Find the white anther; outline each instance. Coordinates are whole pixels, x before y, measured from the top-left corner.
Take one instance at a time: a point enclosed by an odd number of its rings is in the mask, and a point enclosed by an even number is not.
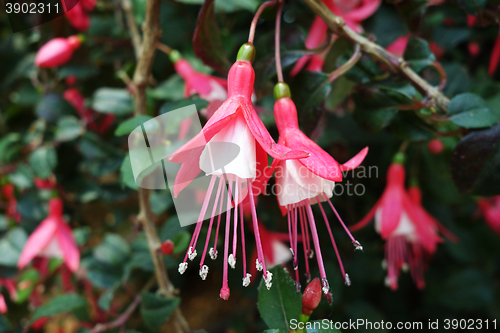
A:
[[[408,272],[409,270],[409,265],[407,263],[403,263],[401,269],[403,272]]]
[[[328,294],[330,289],[329,284],[326,278],[324,279],[322,279],[322,290],[325,295],[327,295]]]
[[[269,291],[272,286],[272,278],[273,274],[268,271],[266,273],[267,277],[264,277],[265,284],[267,289],[268,289]]]
[[[189,247],[188,252],[188,256],[189,260],[193,261],[196,258],[197,254],[196,249],[193,249],[193,247]]]
[[[207,265],[203,265],[200,270],[199,273],[200,276],[202,280],[205,280],[208,274],[209,269]]]
[[[231,268],[235,269],[236,259],[233,254],[230,254],[228,260],[228,262],[231,267]]]
[[[180,274],[183,274],[186,270],[188,266],[188,263],[187,262],[183,262],[179,264],[179,266],[178,270]]]
[[[353,244],[355,246],[355,250],[358,250],[363,251],[363,247],[358,241],[354,241]]]
[[[258,271],[262,271],[263,269],[263,265],[258,261],[260,260],[256,259],[256,268]]]
[[[388,266],[388,264],[387,260],[384,259],[381,264],[383,269],[386,270],[387,270]]]
[[[292,255],[293,258],[295,254],[294,255],[294,251],[293,248],[289,248],[290,251]]]
[[[245,277],[243,279],[243,285],[244,287],[248,287],[249,286],[251,281],[250,279],[252,275],[249,273],[247,273]]]
[[[212,247],[211,249],[210,247],[209,254],[211,259],[214,260],[217,258],[218,251],[216,250]]]
[[[346,272],[345,277],[345,283],[348,287],[349,286],[351,285],[351,281],[348,274]]]

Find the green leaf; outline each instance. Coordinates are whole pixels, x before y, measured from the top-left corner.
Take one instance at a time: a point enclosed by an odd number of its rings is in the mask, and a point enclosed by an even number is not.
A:
[[[200,10],[193,38],[193,47],[195,54],[198,58],[202,59],[205,64],[226,75],[231,65],[227,58],[225,50],[223,46],[220,32],[214,10],[214,6],[215,0],[206,0],[203,4]]]
[[[98,112],[107,113],[118,115],[126,115],[132,113],[134,109],[132,97],[128,91],[124,89],[112,88],[100,88],[96,90],[93,97],[92,108]]]
[[[95,76],[99,74],[99,69],[97,66],[89,65],[77,64],[79,65],[67,65],[63,66],[58,69],[58,74],[61,78],[65,78],[69,76],[73,76],[79,79],[86,79]]]
[[[325,100],[331,91],[331,86],[328,75],[318,72],[304,71],[298,74],[290,87],[293,99],[296,106],[300,125],[305,134],[310,134],[316,127],[324,110],[324,104]]]
[[[142,294],[141,310],[141,314],[145,324],[150,328],[154,330],[158,330],[161,326],[169,317],[175,309],[176,309],[180,302],[180,298],[177,297],[173,298],[165,298],[158,295],[154,293],[146,292]]]
[[[298,319],[301,312],[301,293],[296,291],[294,282],[285,268],[279,265],[269,270],[273,274],[271,290],[267,290],[265,284],[261,281],[258,292],[258,301],[257,305],[262,318],[269,327],[276,328],[288,332],[289,328],[290,320],[294,319]]]
[[[64,116],[58,120],[57,127],[55,135],[55,139],[58,141],[70,141],[75,139],[84,133],[85,130],[80,120],[73,116]]]
[[[197,110],[198,111],[204,108],[208,105],[208,101],[202,99],[195,95],[188,98],[172,102],[168,102],[163,104],[160,109],[160,114],[163,114],[183,107],[194,104]],[[179,124],[183,119],[179,118]],[[174,126],[178,126],[177,122]]]
[[[128,187],[135,190],[139,188],[138,187],[135,181],[129,154],[127,154],[123,160],[120,170],[120,178],[122,183]]]
[[[20,143],[21,139],[21,135],[17,133],[9,133],[0,139],[0,162],[7,162],[11,160],[15,157],[22,147]]]
[[[48,178],[53,172],[56,166],[58,161],[56,152],[53,146],[44,146],[38,148],[32,152],[29,158],[29,162],[32,169],[37,176],[44,179]]]
[[[103,263],[114,266],[115,265],[119,265],[123,263],[127,260],[130,255],[130,247],[122,237],[116,234],[106,234],[103,241],[99,245],[93,249],[93,254],[94,258]]]
[[[152,117],[147,115],[139,115],[132,118],[126,120],[119,125],[115,131],[115,135],[118,136],[127,135],[131,133],[135,128],[141,125],[145,122],[151,119],[152,119]]]
[[[0,265],[13,267],[17,266],[18,260],[23,247],[27,239],[27,235],[25,231],[20,227],[15,227],[8,232],[0,241]]]
[[[376,110],[364,109],[360,109],[355,111],[353,117],[357,124],[364,130],[369,133],[373,134],[379,132],[383,129],[388,126],[395,116],[398,111],[397,109],[380,109]]]
[[[454,151],[450,166],[452,178],[459,191],[477,195],[482,195],[487,196],[500,194],[500,123],[490,128],[474,131],[463,137],[457,145]]]
[[[177,74],[173,74],[165,81],[153,89],[149,91],[148,95],[154,98],[159,99],[176,100],[180,99],[184,97],[184,88],[185,84],[182,78]]]
[[[454,97],[450,102],[448,106],[448,114],[450,115],[449,120],[455,124],[467,128],[479,128],[488,127],[499,121],[496,115],[489,108],[484,100],[475,94],[469,93],[464,93]]]
[[[19,278],[17,282],[17,286],[23,286],[22,288],[18,288],[17,293],[18,291],[18,296],[16,302],[20,304],[27,300],[31,295],[33,291],[39,283],[41,276],[37,269],[33,268],[30,268],[25,271],[22,274]]]
[[[428,42],[422,39],[414,37],[411,37],[408,41],[405,51],[404,55],[404,59],[408,62],[410,66],[415,72],[419,72],[428,67],[436,60],[435,55],[431,51]]]
[[[25,164],[21,164],[17,166],[16,170],[8,175],[9,179],[10,182],[21,189],[25,189],[31,187],[33,184],[33,179],[34,175],[32,170]]]
[[[390,132],[394,135],[402,140],[419,141],[429,140],[435,136],[430,127],[424,122],[414,113],[403,113],[399,112],[394,118],[389,127]]]
[[[476,15],[478,14],[478,10],[482,10],[487,2],[487,0],[456,0],[457,4],[467,13],[475,16]]]
[[[87,302],[84,297],[77,294],[65,294],[53,298],[47,303],[36,309],[32,318],[30,322],[33,322],[40,318],[53,316],[62,313],[70,312],[79,308],[87,307]]]
[[[106,289],[111,288],[117,283],[121,282],[121,279],[123,275],[123,266],[112,266],[104,264],[92,257],[82,259],[82,266],[86,269],[88,278],[93,285],[97,287]]]
[[[51,123],[55,123],[61,117],[65,115],[72,115],[75,113],[73,107],[59,94],[51,93],[44,96],[43,98],[38,104],[35,111],[38,117],[42,118],[46,120]]]

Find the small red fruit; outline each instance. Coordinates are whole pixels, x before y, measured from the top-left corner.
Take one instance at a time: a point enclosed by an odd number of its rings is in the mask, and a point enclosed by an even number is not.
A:
[[[432,139],[428,144],[428,148],[430,152],[431,153],[435,155],[440,154],[444,148],[443,142],[438,139]]]
[[[165,255],[171,255],[173,252],[174,248],[174,244],[171,240],[167,240],[161,243],[161,252]]]

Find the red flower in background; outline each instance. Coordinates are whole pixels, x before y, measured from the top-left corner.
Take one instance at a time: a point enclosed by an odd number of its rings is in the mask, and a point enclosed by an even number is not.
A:
[[[42,46],[38,51],[35,58],[35,65],[38,67],[47,68],[51,68],[63,65],[69,61],[73,55],[73,51],[80,47],[82,40],[79,36],[71,36],[67,38],[55,38],[51,40]]]
[[[64,5],[65,16],[71,26],[80,31],[83,32],[87,31],[90,26],[90,17],[88,13],[89,12],[94,10],[96,2],[96,0],[79,0],[73,8],[68,11],[65,6],[65,1],[62,1],[63,7]]]
[[[499,195],[489,198],[479,198],[478,203],[479,210],[483,218],[487,224],[496,234],[500,236],[500,196]]]
[[[23,248],[18,261],[18,268],[22,269],[31,261],[38,256],[62,258],[67,267],[73,272],[77,272],[80,261],[80,256],[79,251],[70,227],[65,221],[63,217],[63,204],[60,198],[54,198],[49,201],[49,214],[47,218],[42,221],[29,237]]]
[[[386,47],[386,50],[391,53],[398,57],[403,57],[404,54],[408,43],[409,38],[412,37],[409,35],[405,35],[407,36],[402,36],[393,41],[390,45]],[[441,58],[444,54],[444,49],[437,44],[433,42],[429,42],[429,46],[430,50],[434,53],[437,58]]]
[[[85,101],[83,96],[77,88],[70,88],[65,90],[63,94],[63,98],[71,104],[75,109],[79,115],[83,122],[86,127],[95,132],[100,134],[104,134],[109,128],[113,123],[115,119],[115,115],[109,114],[101,115],[90,108],[85,108]]]
[[[455,242],[456,237],[443,227],[438,221],[425,211],[421,205],[421,197],[420,190],[416,187],[411,187],[408,193],[405,189],[405,182],[404,155],[399,153],[395,157],[393,163],[389,168],[387,175],[387,185],[380,199],[365,217],[355,225],[351,227],[351,231],[355,231],[365,226],[375,217],[375,229],[386,242],[385,247],[385,257],[384,264],[387,268],[386,284],[394,291],[398,286],[398,279],[400,271],[409,268],[413,279],[418,288],[425,288],[424,271],[427,267],[427,261],[435,253],[438,243],[443,241],[438,234],[438,230]]]
[[[357,32],[362,32],[361,22],[372,15],[380,6],[381,0],[352,0],[348,1],[342,0],[321,0],[334,14],[343,18],[347,26]],[[306,48],[311,49],[317,48],[325,42],[328,28],[325,22],[317,15],[312,24],[305,42]],[[289,75],[294,76],[299,73],[309,60],[310,61],[307,70],[318,71],[322,68],[324,61],[324,55],[312,55],[301,57],[297,62]]]
[[[5,200],[6,198],[7,205],[6,212],[6,216],[13,219],[17,222],[20,222],[21,218],[21,216],[17,209],[17,200],[15,196],[14,191],[15,189],[13,184],[7,184],[2,187],[1,192],[2,195]]]

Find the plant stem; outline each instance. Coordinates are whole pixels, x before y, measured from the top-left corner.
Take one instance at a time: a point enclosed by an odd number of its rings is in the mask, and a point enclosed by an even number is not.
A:
[[[278,80],[280,82],[284,82],[281,63],[280,50],[280,36],[281,16],[284,3],[284,0],[280,0],[280,4],[279,4],[276,16],[275,31],[275,56],[276,68]]]
[[[349,60],[341,66],[333,71],[328,75],[330,80],[330,82],[332,82],[336,79],[344,74],[357,63],[361,56],[360,45],[356,44],[354,53],[353,54]]]
[[[146,3],[146,15],[143,27],[143,36],[142,43],[136,52],[137,56],[137,65],[134,73],[133,80],[135,98],[134,102],[135,108],[135,115],[143,115],[147,113],[146,94],[146,88],[150,78],[154,58],[158,42],[161,36],[160,21],[160,0],[148,0]],[[174,287],[170,281],[161,255],[157,252],[160,242],[154,222],[154,214],[152,213],[149,201],[149,190],[141,188],[139,188],[139,209],[138,220],[142,223],[155,269],[155,273],[159,289],[158,292],[167,298],[174,297]],[[173,313],[171,318],[175,332],[184,332],[188,331],[188,325],[178,307]]]
[[[158,43],[157,46],[158,49],[163,52],[167,54],[168,56],[171,53],[172,49],[168,46],[162,43]]]
[[[253,19],[251,24],[248,42],[252,44],[254,40],[256,27],[258,20],[264,9],[267,7],[276,5],[278,2],[278,0],[275,0],[271,1],[267,1],[262,4],[258,9]]]
[[[131,35],[135,53],[137,59],[138,58],[141,50],[141,43],[142,45],[141,36],[138,27],[135,20],[132,5],[131,0],[122,0],[122,7],[125,13],[126,18],[127,22]]]
[[[314,13],[322,18],[330,29],[339,36],[355,44],[360,44],[361,51],[378,59],[388,66],[393,72],[401,75],[407,79],[415,88],[428,97],[432,105],[438,106],[446,112],[450,100],[445,96],[436,88],[432,86],[425,80],[412,70],[402,58],[398,58],[387,51],[382,47],[355,32],[347,26],[342,18],[334,14],[319,0],[303,0],[311,9]]]

